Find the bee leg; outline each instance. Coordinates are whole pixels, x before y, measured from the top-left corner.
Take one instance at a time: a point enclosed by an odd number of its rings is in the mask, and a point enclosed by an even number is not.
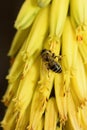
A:
[[[58,61],[61,60],[62,56],[60,55],[56,56],[53,52],[52,57],[55,58],[53,59],[58,58]]]
[[[47,67],[48,75],[48,79],[50,77],[49,73],[50,69],[48,68]]]
[[[52,57],[55,58],[58,56],[55,56],[55,53],[52,53]]]
[[[52,53],[52,57],[54,58],[58,58],[58,60],[61,60],[62,56],[60,55],[56,56],[55,53]]]
[[[58,61],[62,61],[61,60],[63,57],[64,56],[66,55],[59,55],[58,57]]]
[[[49,62],[45,63],[46,69],[48,72],[48,79],[50,77],[49,74],[50,69],[49,68],[48,63]]]
[[[60,61],[61,60],[63,56],[61,55],[58,56],[58,61]]]

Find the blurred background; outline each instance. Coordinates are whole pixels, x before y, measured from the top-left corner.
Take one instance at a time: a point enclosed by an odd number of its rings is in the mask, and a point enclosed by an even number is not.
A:
[[[13,26],[18,12],[24,0],[1,0],[0,3],[0,100],[1,102],[2,97],[6,90],[7,86],[7,82],[5,78],[8,73],[9,65],[10,67],[9,61],[9,57],[7,57],[7,55],[9,48],[10,48],[13,37],[16,31]],[[0,102],[0,121],[2,120],[5,112],[5,108],[3,104]],[[0,130],[2,130],[1,127]]]

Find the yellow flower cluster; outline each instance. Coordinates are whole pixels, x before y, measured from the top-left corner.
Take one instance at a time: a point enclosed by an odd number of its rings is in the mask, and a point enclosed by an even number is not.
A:
[[[6,77],[8,81],[8,86],[6,92],[2,98],[2,102],[7,106],[7,109],[4,117],[1,123],[3,130],[87,130],[87,0],[25,0],[20,10],[16,20],[14,26],[17,30],[17,31],[12,42],[12,44],[8,54],[12,62],[11,67],[7,76]]]

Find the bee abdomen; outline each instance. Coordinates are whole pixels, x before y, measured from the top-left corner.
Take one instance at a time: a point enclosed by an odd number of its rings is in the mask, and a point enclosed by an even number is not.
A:
[[[55,62],[54,65],[49,66],[51,70],[55,72],[56,73],[61,73],[62,71],[61,66]]]
[[[56,73],[61,73],[62,71],[61,67],[60,67],[56,69],[55,72]]]

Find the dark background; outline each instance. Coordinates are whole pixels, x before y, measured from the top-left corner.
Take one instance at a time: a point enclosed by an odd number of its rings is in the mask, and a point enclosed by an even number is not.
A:
[[[12,40],[16,30],[14,29],[13,25],[16,18],[18,12],[24,0],[0,0],[0,101],[1,99],[2,97],[5,92],[7,85],[7,80],[6,82],[5,78],[8,72],[9,66],[9,57],[7,57],[7,54],[10,47],[11,43]],[[0,121],[2,120],[5,112],[5,108],[3,104],[0,102]],[[0,129],[1,130],[1,127]]]

